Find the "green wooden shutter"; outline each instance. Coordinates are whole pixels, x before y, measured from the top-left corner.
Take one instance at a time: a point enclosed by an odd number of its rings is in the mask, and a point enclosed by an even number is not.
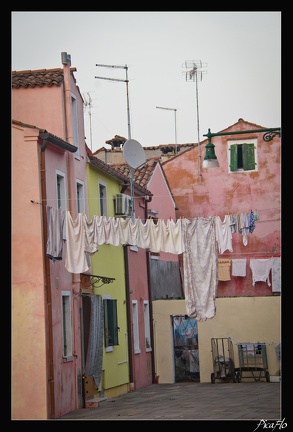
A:
[[[117,308],[117,300],[111,300],[110,303],[111,303],[110,312],[110,316],[112,327],[111,332],[113,340],[113,345],[117,345],[119,344],[118,339],[118,327]]]
[[[246,170],[254,170],[255,168],[255,149],[254,144],[244,144],[242,145],[243,165],[243,169]]]
[[[238,167],[237,160],[237,144],[235,144],[230,146],[230,170],[232,171],[236,171]]]
[[[118,337],[118,333],[119,327],[118,329],[117,307],[117,300],[105,299],[104,300],[104,309],[105,317],[104,315],[105,325],[105,346],[112,346],[117,345],[119,344]]]

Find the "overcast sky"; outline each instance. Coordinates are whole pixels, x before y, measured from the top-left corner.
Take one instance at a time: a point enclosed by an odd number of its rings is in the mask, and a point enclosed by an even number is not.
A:
[[[71,55],[71,66],[77,69],[75,73],[76,82],[87,104],[85,108],[85,126],[86,142],[93,151],[104,146],[106,141],[118,135],[137,140],[144,147],[175,143],[181,144],[202,141],[209,128],[213,132],[218,132],[237,122],[239,118],[266,128],[281,127],[281,12],[167,12],[120,12],[35,12],[11,12],[12,36],[11,51],[12,71],[62,68],[61,51]],[[102,68],[96,64],[127,67],[130,122],[130,137],[128,131],[126,68]],[[186,79],[186,72],[191,71],[194,65],[198,72],[197,84],[195,74]]]

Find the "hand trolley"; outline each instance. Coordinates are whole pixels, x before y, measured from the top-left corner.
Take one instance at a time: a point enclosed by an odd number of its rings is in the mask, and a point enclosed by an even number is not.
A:
[[[214,384],[216,379],[236,382],[236,378],[234,360],[234,353],[233,344],[230,338],[211,338],[211,347],[213,363],[213,371],[211,374],[211,383]]]
[[[235,368],[237,381],[240,382],[244,378],[249,378],[253,377],[255,381],[259,381],[264,377],[268,383],[270,381],[270,377],[268,369],[267,355],[266,350],[266,343],[238,343],[239,368]]]

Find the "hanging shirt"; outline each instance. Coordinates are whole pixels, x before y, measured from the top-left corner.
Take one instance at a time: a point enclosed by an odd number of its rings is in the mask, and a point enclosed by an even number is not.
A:
[[[254,213],[251,209],[250,214],[250,218],[249,233],[252,233],[254,231],[255,227],[255,220]]]
[[[218,249],[220,254],[224,253],[227,249],[228,250],[233,253],[232,240],[232,234],[230,226],[230,217],[227,215],[225,215],[223,222],[221,220],[219,216],[215,216],[214,219],[215,228],[216,234],[216,238],[218,245]]]
[[[231,231],[232,234],[236,233],[237,229],[237,220],[236,215],[232,214],[231,214],[228,216],[230,220],[229,223],[229,224]]]
[[[273,261],[272,257],[268,259],[251,259],[250,262],[250,267],[252,271],[252,282],[254,287],[255,283],[256,282],[260,281],[264,282],[268,282],[268,286],[271,286],[269,278],[269,275],[272,267]]]

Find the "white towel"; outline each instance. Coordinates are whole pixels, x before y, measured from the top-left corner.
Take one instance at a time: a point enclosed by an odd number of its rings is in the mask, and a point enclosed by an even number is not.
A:
[[[245,258],[243,259],[232,259],[232,276],[236,276],[245,277],[246,275],[246,267],[247,259]]]

